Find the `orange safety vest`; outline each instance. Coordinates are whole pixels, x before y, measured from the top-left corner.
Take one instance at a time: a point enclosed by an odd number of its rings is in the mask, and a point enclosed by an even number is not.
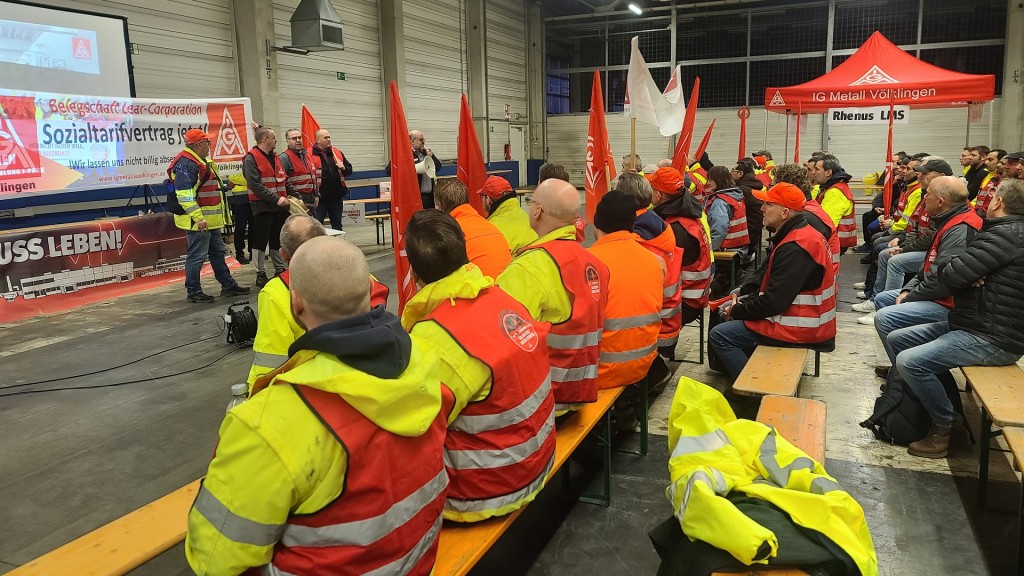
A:
[[[665,231],[651,240],[647,240],[636,234],[633,235],[634,239],[660,259],[665,267],[665,280],[663,284],[662,305],[660,313],[661,325],[657,342],[658,347],[675,346],[678,341],[678,337],[681,326],[681,314],[682,288],[681,281],[683,250],[677,246],[675,236],[670,226],[666,225]]]
[[[980,230],[982,226],[983,222],[981,218],[974,210],[968,209],[967,211],[956,215],[950,218],[934,236],[923,265],[925,275],[930,271],[937,256],[942,239],[947,232],[953,227],[960,224],[965,224],[976,230]],[[952,294],[934,301],[947,308],[952,308],[954,303],[954,299]]]
[[[649,369],[657,353],[657,340],[660,331],[664,272],[660,263],[625,230],[606,235],[596,241],[588,250],[608,267],[610,277],[609,294],[600,347],[600,360],[597,385],[601,389],[633,384],[641,380]]]
[[[479,267],[485,276],[496,278],[508,265],[512,259],[508,242],[505,237],[495,225],[482,216],[469,204],[461,204],[451,211],[451,215],[459,225],[465,237],[467,254],[470,261]]]
[[[525,248],[519,254],[532,250],[544,250],[558,266],[561,281],[567,292],[572,308],[569,319],[552,327],[547,342],[550,356],[553,393],[557,412],[568,407],[566,405],[596,401],[598,368],[605,313],[608,299],[610,274],[607,266],[573,240],[553,240],[542,244]]]
[[[550,363],[546,342],[549,324],[533,320],[525,308],[497,286],[482,290],[475,299],[456,299],[453,306],[441,305],[424,318],[439,324],[471,356],[488,366],[493,378],[489,395],[481,401],[469,403],[449,426],[445,443],[445,463],[449,478],[446,509],[458,513],[479,515],[483,518],[512,512],[531,500],[543,486],[552,467],[555,447],[554,402],[551,392]]]
[[[822,198],[831,190],[835,189],[844,195],[851,203],[851,207],[849,211],[841,217],[837,230],[841,248],[849,248],[858,246],[857,235],[856,209],[852,192],[846,182],[838,182],[817,197]]]
[[[289,516],[274,552],[269,573],[345,576],[371,572],[427,576],[432,573],[442,521],[445,490],[448,483],[442,457],[446,422],[440,412],[421,437],[403,437],[383,430],[336,394],[295,384],[296,391],[343,445],[348,460],[342,494],[320,511]]]
[[[195,156],[183,150],[177,154],[169,165],[167,169],[168,178],[172,178],[173,169],[179,160],[186,159],[199,167],[198,181],[200,182],[196,195],[196,204],[200,206],[214,206],[221,203],[221,196],[220,183],[215,174],[206,164],[197,161]]]
[[[319,190],[322,182],[322,160],[320,155],[313,152],[312,147],[307,149],[307,152],[312,161],[313,169],[314,167],[315,188]],[[343,164],[344,162],[344,155],[337,148],[332,146],[331,152],[336,161]],[[345,176],[340,168],[338,173],[341,184],[344,185],[345,181]]]
[[[252,156],[255,160],[260,173],[261,181],[266,188],[281,197],[288,196],[285,184],[287,177],[284,172],[282,164],[278,161],[272,165],[262,151],[257,148],[254,148],[247,153]],[[254,193],[250,184],[250,189],[248,193],[248,197],[250,201],[259,201],[263,199]]]
[[[680,279],[682,305],[693,310],[701,310],[707,305],[713,273],[711,257],[712,251],[709,237],[700,219],[675,216],[665,221],[669,224],[677,222],[692,236],[698,239],[700,246],[700,256],[690,265],[683,264],[681,268]],[[680,322],[682,315],[673,317],[675,322]]]
[[[705,208],[709,207],[715,200],[716,198],[724,201],[731,209],[731,215],[728,224],[727,234],[723,242],[720,247],[722,249],[737,249],[746,247],[750,244],[747,224],[746,207],[743,201],[736,199],[729,195],[716,191],[706,198]]]
[[[815,288],[800,292],[789,307],[781,314],[763,319],[743,321],[748,329],[760,335],[775,340],[796,344],[811,344],[823,342],[834,338],[836,334],[836,318],[835,275],[827,273],[831,268],[830,250],[824,238],[809,225],[791,230],[772,252],[760,288],[762,294],[766,290],[773,272],[774,257],[779,247],[788,243],[796,243],[806,252],[825,270],[821,284]],[[792,273],[797,271],[781,271],[778,273]]]
[[[838,276],[840,267],[840,254],[841,248],[836,227],[832,223],[831,219],[816,200],[810,200],[805,203],[804,210],[806,215],[810,217],[815,217],[823,223],[830,230],[830,234],[826,239],[830,250],[834,273]]]
[[[316,190],[313,173],[313,167],[309,162],[310,154],[300,156],[289,148],[285,152],[288,157],[292,167],[292,174],[287,176],[287,182],[301,195],[304,202],[311,205],[314,201],[314,197]]]

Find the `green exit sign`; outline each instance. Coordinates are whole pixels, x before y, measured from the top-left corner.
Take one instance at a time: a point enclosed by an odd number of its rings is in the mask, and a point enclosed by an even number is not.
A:
[[[337,77],[337,80],[345,81],[346,79],[346,73],[344,72],[338,72],[336,73]]]

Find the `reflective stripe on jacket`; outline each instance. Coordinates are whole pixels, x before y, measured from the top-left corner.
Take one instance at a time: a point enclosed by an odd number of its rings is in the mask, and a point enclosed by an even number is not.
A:
[[[974,210],[968,209],[967,211],[956,215],[948,219],[939,231],[935,233],[923,264],[924,275],[928,275],[937,256],[943,238],[950,229],[957,225],[964,224],[976,230],[980,230],[984,221],[981,218]],[[937,303],[947,308],[952,308],[955,300],[951,294],[935,301]]]
[[[521,252],[521,256],[536,250],[544,251],[557,266],[560,288],[567,293],[571,304],[571,312],[566,320],[553,324],[548,340],[553,392],[557,410],[565,410],[568,405],[596,401],[600,346],[609,292],[609,270],[603,263],[573,240],[554,240],[536,245],[532,245]]]
[[[275,162],[273,166],[265,155],[258,149],[250,150],[249,154],[253,157],[259,170],[262,184],[271,192],[276,194],[281,197],[288,197],[286,185],[287,177],[284,172],[283,167],[280,161]],[[249,195],[250,201],[261,201],[260,197],[250,190]]]
[[[683,255],[683,250],[678,246],[671,226],[666,225],[664,231],[658,236],[648,241],[635,233],[633,237],[662,261],[665,267],[664,282],[662,296],[662,305],[660,313],[661,323],[657,340],[657,347],[673,346],[677,345],[681,322],[682,285],[681,278]]]
[[[690,177],[690,191],[694,198],[703,204],[705,199],[705,188],[707,181],[707,171],[697,161],[685,170]]]
[[[831,191],[836,190],[846,198],[850,203],[850,207],[845,213],[841,215],[836,226],[841,248],[848,248],[858,246],[857,233],[856,212],[854,198],[851,190],[846,182],[837,182],[815,198],[819,203],[823,203],[825,198]],[[834,214],[829,214],[832,218],[834,225],[836,219]]]
[[[314,180],[313,168],[310,160],[310,155],[307,153],[300,155],[290,148],[285,150],[282,156],[287,156],[292,169],[291,173],[287,175],[287,181],[302,198],[303,202],[307,204],[313,204],[315,198],[316,188]]]
[[[825,270],[821,284],[816,288],[800,292],[789,307],[782,314],[762,319],[744,321],[748,328],[759,335],[775,340],[796,344],[811,344],[823,342],[834,338],[836,334],[836,300],[835,287],[836,275],[827,273],[832,267],[831,252],[824,238],[812,226],[802,226],[789,232],[776,248],[790,242],[795,242]],[[775,250],[769,259],[760,287],[762,294],[767,287],[772,274],[798,273],[797,271],[777,270],[773,268]]]
[[[172,160],[167,169],[168,178],[175,180],[174,167],[179,162],[192,162],[198,169],[197,181],[191,190],[176,190],[177,201],[186,214],[182,215],[174,214],[175,227],[192,231],[199,220],[206,220],[209,231],[219,229],[231,223],[226,211],[225,200],[222,192],[217,165],[212,161],[201,159],[190,148],[185,148]]]
[[[827,239],[826,238],[831,254],[834,274],[838,277],[840,266],[840,253],[841,249],[838,234],[836,229],[828,215],[814,199],[806,202],[804,208],[805,216],[817,218],[821,223],[829,229],[831,233]]]
[[[974,202],[975,211],[980,217],[985,218],[987,214],[988,207],[994,197],[1002,179],[993,173],[990,173],[985,179]]]
[[[612,388],[636,383],[644,377],[657,353],[657,341],[661,325],[661,312],[665,272],[657,257],[638,243],[631,232],[617,231],[600,238],[587,250],[608,267],[609,274],[608,297],[600,346],[600,361],[598,373],[598,388]]]
[[[746,207],[742,200],[738,200],[729,194],[716,192],[707,197],[705,205],[710,206],[716,199],[724,201],[730,207],[730,216],[726,235],[720,247],[722,250],[745,248],[750,244],[747,224]]]
[[[424,320],[438,323],[469,357],[487,365],[491,381],[489,391],[483,399],[469,402],[449,426],[445,443],[445,465],[450,476],[444,517],[461,522],[473,522],[510,513],[532,501],[543,487],[553,464],[555,444],[554,421],[554,401],[551,393],[550,364],[546,341],[549,324],[533,321],[526,309],[498,287],[483,288],[473,299],[461,298],[440,302]]]

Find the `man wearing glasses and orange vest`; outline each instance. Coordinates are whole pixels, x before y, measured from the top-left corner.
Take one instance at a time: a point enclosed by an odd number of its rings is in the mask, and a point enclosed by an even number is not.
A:
[[[287,182],[300,196],[307,210],[311,212],[319,204],[319,192],[316,187],[315,174],[312,157],[302,145],[302,136],[300,131],[296,129],[290,129],[285,132],[287,149],[278,156],[287,177]]]
[[[212,303],[215,298],[202,292],[200,274],[204,261],[209,258],[215,277],[222,287],[221,296],[237,296],[250,293],[250,289],[239,286],[233,278],[225,261],[226,248],[220,231],[230,220],[227,216],[227,208],[217,167],[213,161],[207,159],[211,146],[211,139],[216,135],[197,129],[190,129],[184,134],[185,149],[176,156],[167,169],[168,176],[173,185],[174,193],[170,195],[169,209],[173,214],[175,226],[187,232],[188,249],[185,266],[185,284],[188,302],[199,303]]]

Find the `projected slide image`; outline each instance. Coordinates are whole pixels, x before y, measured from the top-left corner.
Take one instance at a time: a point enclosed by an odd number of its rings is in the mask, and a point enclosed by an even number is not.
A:
[[[0,20],[0,62],[47,69],[92,74],[100,74],[100,69],[97,36],[94,31],[5,20]]]

